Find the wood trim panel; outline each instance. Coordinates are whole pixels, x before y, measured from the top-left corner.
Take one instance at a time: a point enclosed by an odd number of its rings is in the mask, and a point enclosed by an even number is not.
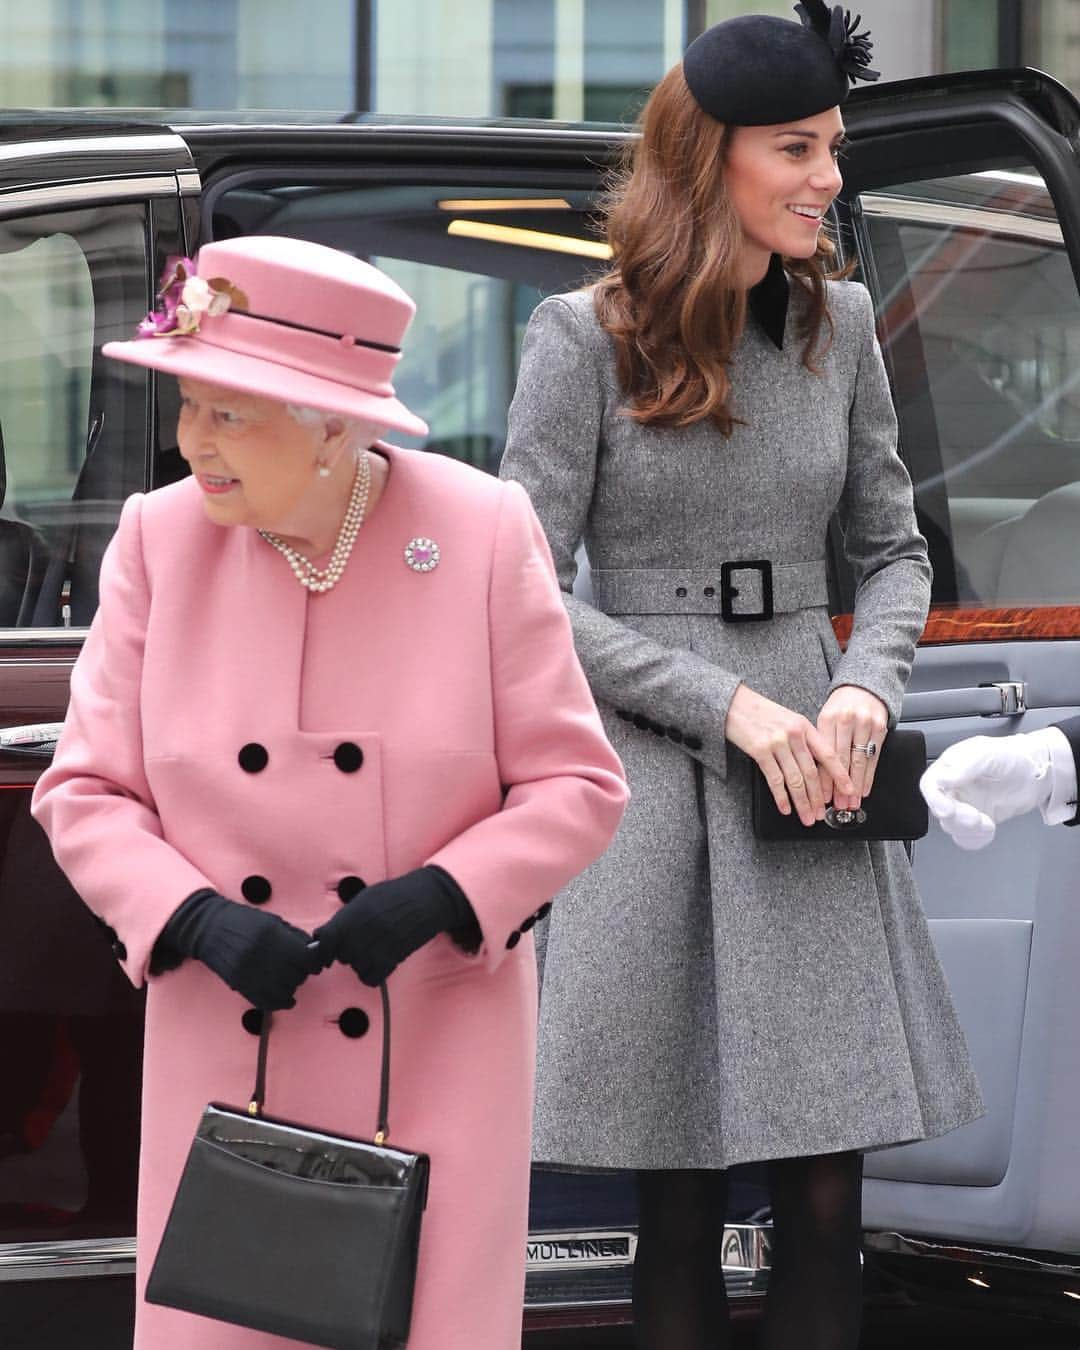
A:
[[[1080,605],[986,608],[971,608],[960,605],[945,604],[932,607],[919,646],[997,641],[1080,639]],[[833,628],[842,647],[846,645],[852,629],[852,614],[832,616]]]

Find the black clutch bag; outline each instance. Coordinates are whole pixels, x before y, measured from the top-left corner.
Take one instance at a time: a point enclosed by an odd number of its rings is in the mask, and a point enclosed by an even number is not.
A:
[[[922,838],[928,832],[928,809],[919,790],[919,780],[927,766],[925,739],[922,732],[911,730],[894,730],[886,738],[880,750],[872,789],[857,811],[839,811],[828,807],[825,819],[809,827],[804,826],[794,812],[786,816],[780,812],[762,773],[754,766],[752,793],[752,820],[755,837],[768,841],[844,840],[912,840]]]
[[[422,1216],[426,1201],[429,1171],[428,1157],[388,1146],[389,1046],[389,1001],[383,984],[383,1038],[378,1131],[371,1143],[268,1117],[262,1113],[271,1014],[264,1012],[254,1096],[247,1110],[209,1104],[197,1129],[148,1284],[146,1300],[333,1350],[390,1350],[407,1345]]]

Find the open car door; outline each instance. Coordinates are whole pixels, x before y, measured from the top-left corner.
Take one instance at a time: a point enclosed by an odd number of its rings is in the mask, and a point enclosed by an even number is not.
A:
[[[903,721],[925,731],[931,758],[962,737],[1035,730],[1080,711],[1080,170],[1075,149],[1080,105],[1048,76],[1023,70],[899,82],[853,97],[844,114],[854,145],[843,167],[842,235],[875,299],[881,340],[899,415],[901,441],[935,572],[933,607],[904,706]],[[943,1138],[866,1157],[865,1227],[947,1239],[969,1245],[1080,1253],[1080,1157],[1075,1146],[1080,1094],[1080,838],[1071,830],[1046,828],[1035,813],[1008,823],[983,853],[963,853],[936,826],[914,849],[915,872],[987,1103],[986,1117]],[[839,608],[851,611],[850,587]]]

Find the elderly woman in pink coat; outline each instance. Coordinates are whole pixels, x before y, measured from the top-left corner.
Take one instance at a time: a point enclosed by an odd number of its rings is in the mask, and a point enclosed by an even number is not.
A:
[[[427,427],[394,397],[391,378],[413,302],[376,268],[323,246],[268,236],[206,245],[195,272],[179,263],[135,341],[107,346],[106,355],[178,375],[182,393],[178,445],[193,474],[179,483],[129,500],[102,567],[100,608],[74,672],[66,730],[33,801],[60,864],[89,906],[117,933],[117,952],[132,982],[149,983],[139,1208],[137,1350],[274,1350],[292,1342],[144,1302],[143,1291],[194,1130],[206,1102],[248,1100],[261,1010],[278,1008],[267,1110],[336,1132],[371,1137],[378,1094],[381,1008],[376,986],[392,974],[394,1136],[432,1159],[409,1350],[506,1350],[519,1343],[524,1273],[536,993],[531,929],[557,891],[604,850],[623,813],[626,786],[577,662],[543,535],[523,490],[443,458],[394,448],[379,438],[388,429],[422,434]]]

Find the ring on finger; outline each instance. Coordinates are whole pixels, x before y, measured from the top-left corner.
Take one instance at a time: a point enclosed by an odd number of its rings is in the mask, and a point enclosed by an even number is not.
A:
[[[855,752],[862,753],[869,759],[874,757],[878,751],[878,744],[873,740],[868,740],[866,744],[862,745],[857,745],[853,744],[852,749]]]

